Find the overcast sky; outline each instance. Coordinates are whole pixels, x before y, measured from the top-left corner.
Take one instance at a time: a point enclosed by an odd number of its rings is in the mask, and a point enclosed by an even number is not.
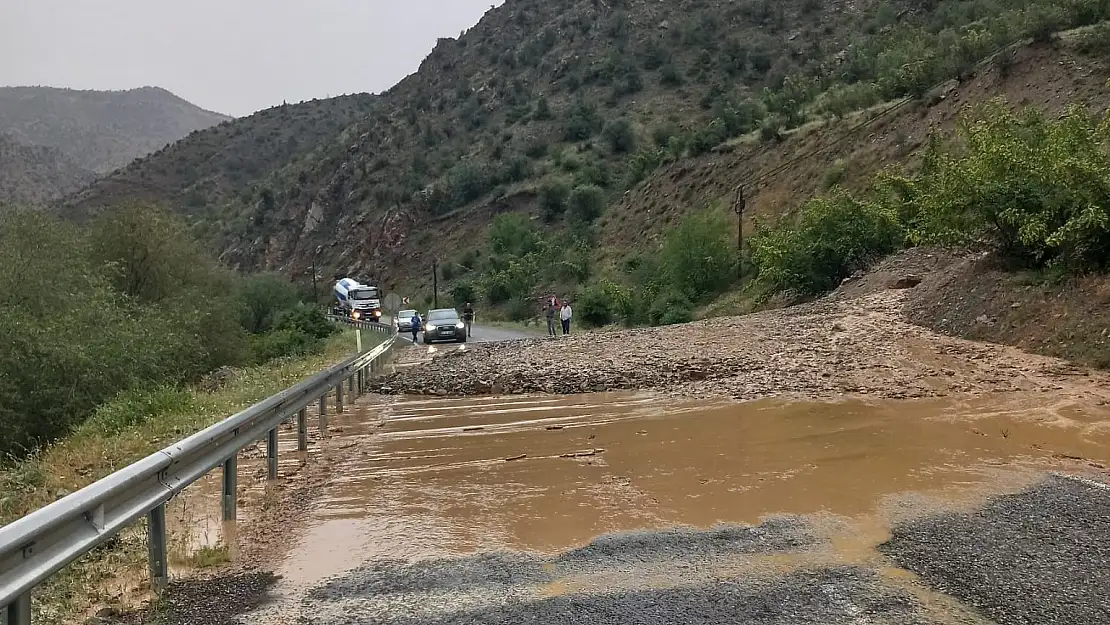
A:
[[[277,104],[356,92],[381,92],[415,70],[439,37],[454,37],[477,22],[485,11],[500,0],[0,0],[0,85],[42,85],[88,89],[122,89],[148,85],[161,86],[205,108],[239,116]]]

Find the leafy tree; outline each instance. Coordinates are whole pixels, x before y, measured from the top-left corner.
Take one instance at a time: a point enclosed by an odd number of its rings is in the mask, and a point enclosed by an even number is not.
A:
[[[241,282],[239,290],[242,304],[241,313],[241,324],[248,332],[257,334],[266,332],[274,328],[281,315],[286,311],[295,306],[298,300],[297,294],[292,284],[277,273],[262,273],[246,277]]]
[[[545,221],[549,223],[553,222],[563,215],[567,208],[567,203],[571,193],[571,188],[566,181],[559,178],[552,178],[544,181],[539,190],[543,217]]]
[[[603,121],[597,110],[596,106],[584,100],[579,100],[567,111],[564,123],[564,138],[568,141],[582,141],[588,139],[598,132],[603,127]]]
[[[163,208],[130,203],[106,214],[94,223],[91,235],[91,251],[93,260],[107,266],[109,276],[113,284],[120,292],[146,302],[158,302],[183,289],[191,287],[211,287],[216,274],[213,264],[203,253],[183,222]]]
[[[575,188],[570,194],[568,202],[570,214],[574,219],[588,223],[592,222],[601,216],[605,208],[605,191],[599,187],[591,185],[583,185]]]
[[[923,172],[907,186],[906,201],[919,218],[918,240],[967,245],[986,243],[1015,264],[1034,268],[1057,263],[1076,271],[1110,268],[1110,116],[1098,124],[1081,108],[1074,107],[1059,121],[1050,121],[1036,111],[1013,112],[997,100],[961,121],[958,145],[946,149],[936,141],[931,143]]]
[[[736,261],[735,242],[732,237],[733,227],[727,214],[712,210],[704,210],[686,217],[680,225],[669,233],[665,239],[660,254],[662,271],[674,289],[694,302],[719,292],[736,278]]]
[[[636,137],[634,128],[629,120],[622,118],[620,119],[612,120],[606,124],[603,130],[603,135],[613,152],[618,153],[625,153],[633,151],[636,146]]]
[[[761,227],[749,241],[751,259],[761,281],[776,291],[794,291],[800,293],[819,293],[835,287],[843,279],[877,259],[896,250],[904,240],[905,236],[896,216],[876,203],[859,202],[838,188],[831,196],[813,199],[804,206],[796,223],[786,217],[776,225]]]

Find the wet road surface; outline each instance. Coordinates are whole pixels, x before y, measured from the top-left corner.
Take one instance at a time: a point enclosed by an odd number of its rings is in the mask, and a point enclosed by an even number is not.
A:
[[[375,401],[376,405],[336,417],[331,477],[314,501],[305,531],[285,542],[273,603],[243,617],[243,622],[337,625],[351,623],[945,623],[1110,622],[1110,551],[1110,492],[1096,483],[1049,477],[1052,470],[1098,477],[1110,457],[1110,409],[1034,394],[936,400],[821,403],[771,402],[710,404],[639,394]],[[1029,519],[1055,524],[1047,532]],[[1068,607],[1078,596],[1086,608]]]
[[[532,330],[502,328],[490,326],[474,325],[471,329],[472,333],[467,342],[477,343],[506,341],[524,338],[532,338],[543,335],[540,329]],[[400,333],[397,338],[412,345],[411,333]],[[450,347],[453,343],[434,343],[435,346]],[[385,317],[382,323],[392,323],[391,318]],[[422,338],[423,334],[421,332],[418,336]]]

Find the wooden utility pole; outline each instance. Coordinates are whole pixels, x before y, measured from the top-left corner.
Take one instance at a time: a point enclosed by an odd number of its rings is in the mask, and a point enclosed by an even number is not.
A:
[[[432,265],[433,275],[433,308],[438,309],[438,280],[437,261],[433,261]]]
[[[734,202],[734,210],[737,215],[738,234],[737,239],[738,263],[738,275],[742,278],[742,269],[743,223],[743,214],[746,206],[743,185],[736,186],[736,194]]]

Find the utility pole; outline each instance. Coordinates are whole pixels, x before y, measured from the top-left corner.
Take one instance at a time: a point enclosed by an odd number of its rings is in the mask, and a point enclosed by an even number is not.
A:
[[[736,195],[734,203],[734,209],[737,215],[738,234],[737,239],[738,263],[738,276],[742,278],[742,270],[743,222],[743,214],[746,206],[743,185],[736,186]]]
[[[439,308],[438,303],[438,278],[437,263],[434,259],[432,264],[433,276],[433,308]]]
[[[321,246],[317,246],[314,253],[312,261],[312,278],[314,297],[314,305],[319,305],[320,303],[317,288],[317,258],[321,250]]]

